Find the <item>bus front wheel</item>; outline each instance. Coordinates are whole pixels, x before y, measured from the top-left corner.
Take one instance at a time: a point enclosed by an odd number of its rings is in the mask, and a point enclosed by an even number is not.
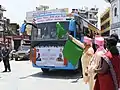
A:
[[[19,58],[15,57],[15,61],[18,61],[18,59]]]
[[[49,71],[49,69],[43,68],[40,69],[45,73],[48,73]]]
[[[75,71],[76,72],[81,73],[82,76],[82,65],[81,60],[79,60],[78,67]]]

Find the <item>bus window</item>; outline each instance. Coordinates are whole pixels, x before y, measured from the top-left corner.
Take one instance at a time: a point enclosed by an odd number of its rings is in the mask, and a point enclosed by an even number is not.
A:
[[[41,29],[38,29],[38,38],[37,36],[38,39],[41,38]]]
[[[38,31],[37,28],[32,27],[31,38],[33,40],[37,40],[38,35]]]
[[[38,29],[34,30],[32,30],[32,40],[51,40],[49,39],[54,40],[52,39],[56,40],[57,39],[56,28],[56,22],[49,22],[47,23],[41,23],[37,24]],[[68,27],[69,23],[67,22],[60,22],[60,23],[65,30],[68,30]],[[67,39],[67,36],[64,36],[63,39]]]

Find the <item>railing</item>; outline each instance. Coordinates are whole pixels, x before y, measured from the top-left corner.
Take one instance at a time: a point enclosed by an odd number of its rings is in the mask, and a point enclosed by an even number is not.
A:
[[[108,18],[101,23],[101,26],[105,24],[106,22],[110,21],[110,17]]]
[[[110,31],[110,27],[109,27],[105,29],[100,31],[101,34],[106,33],[104,32]]]

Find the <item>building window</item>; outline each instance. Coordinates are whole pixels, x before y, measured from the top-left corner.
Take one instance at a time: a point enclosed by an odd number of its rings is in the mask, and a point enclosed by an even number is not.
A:
[[[114,16],[117,16],[117,8],[115,6],[114,11]]]
[[[3,15],[1,13],[0,16],[0,20],[1,20]]]
[[[92,19],[92,14],[90,14],[90,19]]]

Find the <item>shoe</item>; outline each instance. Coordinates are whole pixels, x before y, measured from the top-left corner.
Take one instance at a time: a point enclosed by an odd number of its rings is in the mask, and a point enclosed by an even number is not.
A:
[[[5,71],[7,70],[3,71],[3,73],[8,71]]]
[[[11,70],[7,71],[10,72],[11,72]]]
[[[81,75],[81,78],[83,78],[83,75]]]

